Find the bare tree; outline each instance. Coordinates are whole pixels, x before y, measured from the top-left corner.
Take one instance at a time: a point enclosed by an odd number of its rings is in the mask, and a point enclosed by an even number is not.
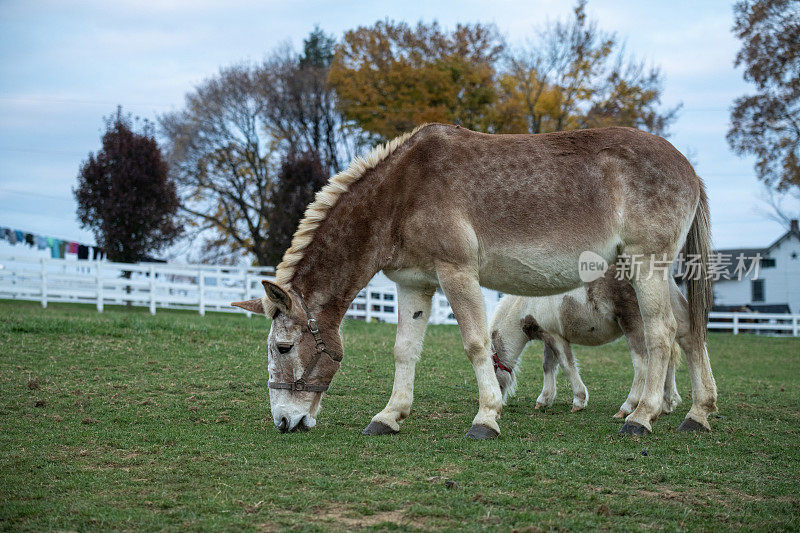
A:
[[[766,218],[776,222],[788,230],[791,226],[791,221],[800,219],[800,190],[796,189],[789,190],[782,193],[777,191],[773,188],[765,185],[763,196],[764,209],[759,209],[760,214]]]
[[[636,126],[661,135],[674,120],[679,107],[660,110],[662,78],[660,71],[627,57],[615,34],[601,31],[596,22],[588,19],[585,12],[586,0],[579,0],[570,19],[549,24],[524,46],[512,49],[506,55],[506,73],[500,80],[502,91],[497,108],[496,131],[537,133],[570,129],[616,125]]]
[[[269,208],[269,196],[272,179],[272,162],[270,157],[275,140],[265,134],[266,126],[262,118],[266,103],[259,95],[256,78],[248,65],[237,65],[221,70],[218,76],[207,80],[186,97],[186,109],[162,116],[160,122],[166,145],[171,172],[179,186],[182,207],[195,229],[195,235],[206,232],[206,250],[226,255],[236,250],[245,250],[260,258],[267,236],[266,218]]]
[[[259,65],[242,64],[222,69],[218,75],[204,82],[186,97],[184,110],[162,116],[160,122],[166,145],[171,171],[180,187],[182,208],[203,243],[199,250],[201,260],[234,261],[249,253],[260,266],[274,263],[276,255],[273,241],[283,243],[295,228],[271,226],[277,209],[288,219],[294,220],[300,216],[273,200],[273,191],[282,175],[276,172],[288,154],[309,153],[321,164],[324,175],[339,171],[350,158],[356,137],[337,111],[335,94],[325,82],[332,55],[333,41],[317,28],[306,40],[303,53],[298,55],[285,46]]]

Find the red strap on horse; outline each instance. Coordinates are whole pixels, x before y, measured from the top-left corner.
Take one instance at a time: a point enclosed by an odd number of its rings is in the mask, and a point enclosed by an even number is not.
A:
[[[499,369],[503,370],[509,373],[513,373],[513,370],[504,365],[500,360],[499,357],[496,352],[493,352],[492,360],[494,365],[494,369],[496,373],[498,369]]]

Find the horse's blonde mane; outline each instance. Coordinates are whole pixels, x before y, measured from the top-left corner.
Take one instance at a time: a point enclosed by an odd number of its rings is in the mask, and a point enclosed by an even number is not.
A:
[[[349,190],[351,186],[390,155],[427,124],[423,124],[408,132],[372,149],[366,156],[358,156],[350,164],[348,168],[332,177],[324,187],[316,193],[314,201],[309,204],[299,225],[292,239],[291,245],[284,255],[276,270],[276,283],[283,287],[289,287],[295,272],[296,265],[300,262],[317,229],[341,196]]]

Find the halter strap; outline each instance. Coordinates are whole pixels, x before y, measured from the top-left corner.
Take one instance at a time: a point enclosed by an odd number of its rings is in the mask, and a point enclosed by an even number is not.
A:
[[[500,359],[496,351],[493,351],[492,359],[494,367],[495,373],[498,369],[503,370],[509,373],[513,373],[513,370],[503,364]]]
[[[308,384],[307,381],[313,371],[316,367],[323,353],[327,355],[334,361],[341,362],[342,358],[342,354],[334,354],[330,353],[322,339],[317,320],[313,316],[301,295],[295,291],[292,291],[298,300],[306,315],[307,319],[307,326],[315,341],[315,354],[311,362],[307,365],[302,377],[293,382],[269,382],[268,387],[272,389],[278,389],[294,391],[325,392],[329,388],[330,382],[322,384]]]

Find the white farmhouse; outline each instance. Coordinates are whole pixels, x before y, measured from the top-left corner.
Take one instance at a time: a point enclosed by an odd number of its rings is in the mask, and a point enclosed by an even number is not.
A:
[[[765,248],[717,250],[715,253],[732,258],[732,263],[723,274],[727,274],[714,282],[714,307],[720,310],[746,307],[753,311],[779,313],[784,312],[800,314],[800,231],[797,220],[792,220],[789,231]],[[734,273],[736,259],[740,254],[748,258],[760,256],[761,260],[755,277],[755,268],[751,274],[738,278]]]

